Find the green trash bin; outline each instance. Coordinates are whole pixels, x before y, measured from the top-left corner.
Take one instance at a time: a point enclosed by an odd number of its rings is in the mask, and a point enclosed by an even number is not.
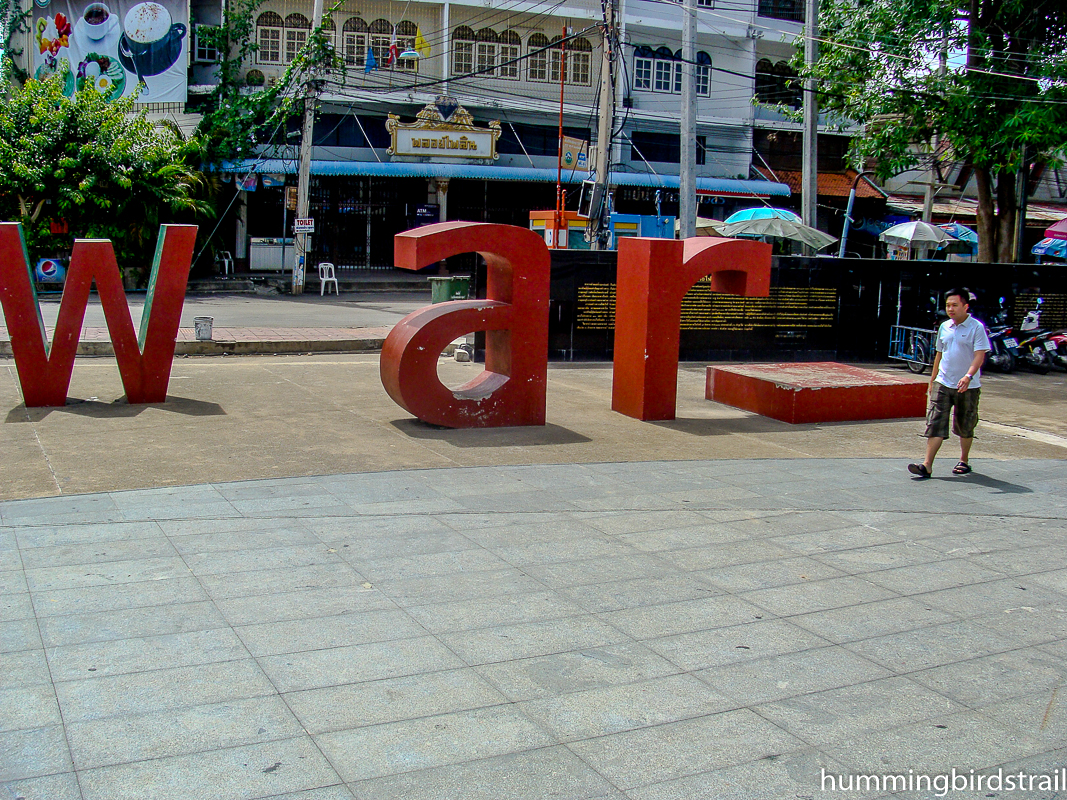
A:
[[[433,276],[428,278],[431,284],[431,302],[435,304],[444,302],[469,299],[470,276]]]

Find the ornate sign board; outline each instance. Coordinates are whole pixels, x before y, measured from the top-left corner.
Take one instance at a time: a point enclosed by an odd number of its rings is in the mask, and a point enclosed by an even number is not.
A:
[[[386,126],[391,136],[391,145],[386,152],[395,157],[449,158],[497,160],[496,143],[501,134],[500,121],[490,121],[488,128],[476,128],[470,113],[458,105],[447,118],[442,115],[438,105],[432,103],[427,105],[417,114],[415,123],[402,123],[397,115],[389,114]]]

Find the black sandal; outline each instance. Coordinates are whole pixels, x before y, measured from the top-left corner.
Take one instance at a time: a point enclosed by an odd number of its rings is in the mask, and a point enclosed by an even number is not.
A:
[[[953,468],[952,473],[956,475],[965,475],[971,473],[972,469],[967,462],[961,461]]]
[[[919,479],[929,479],[932,475],[925,465],[926,464],[919,463],[908,464],[908,470]]]

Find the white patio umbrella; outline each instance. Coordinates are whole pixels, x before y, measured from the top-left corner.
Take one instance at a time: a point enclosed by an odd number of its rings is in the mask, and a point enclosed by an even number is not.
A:
[[[893,226],[883,231],[879,236],[880,240],[889,244],[904,247],[932,248],[937,249],[955,239],[940,227],[921,221],[912,221]]]
[[[717,226],[717,230],[723,235],[728,237],[759,238],[765,237],[780,238],[800,242],[818,250],[833,244],[837,239],[817,229],[789,219],[774,216],[772,217],[746,219]]]

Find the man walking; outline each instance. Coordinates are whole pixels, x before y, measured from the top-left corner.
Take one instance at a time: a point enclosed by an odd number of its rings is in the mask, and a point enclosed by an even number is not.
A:
[[[930,404],[925,435],[928,439],[924,462],[910,464],[908,470],[920,479],[929,479],[935,457],[949,430],[949,418],[952,413],[953,431],[959,438],[961,450],[960,462],[951,471],[958,476],[972,472],[968,460],[978,416],[981,366],[990,347],[984,324],[969,314],[970,292],[965,289],[953,289],[946,294],[945,308],[949,319],[940,326],[937,335],[930,387]]]

